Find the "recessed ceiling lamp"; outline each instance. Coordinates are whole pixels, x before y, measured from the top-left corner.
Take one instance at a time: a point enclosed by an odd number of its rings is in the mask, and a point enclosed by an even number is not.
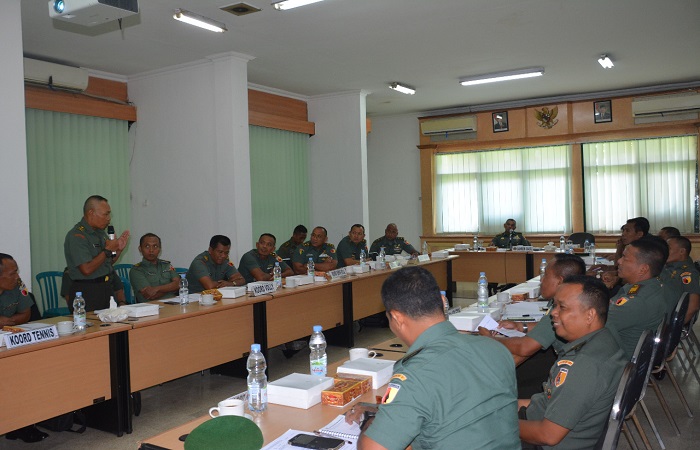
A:
[[[504,72],[494,73],[482,75],[460,78],[460,84],[464,86],[483,84],[487,83],[504,81],[535,77],[542,76],[544,73],[544,69],[540,67],[538,68],[530,68]]]
[[[173,17],[177,20],[215,32],[223,32],[227,31],[225,24],[202,16],[183,9],[176,9]]]
[[[604,54],[598,59],[599,64],[604,68],[607,69],[612,68],[614,65],[612,61],[608,56]]]
[[[392,89],[407,95],[414,95],[416,91],[415,88],[410,87],[406,85],[403,85],[397,82],[393,82],[389,85],[391,89]]]
[[[272,3],[272,6],[277,10],[287,10],[299,7],[318,2],[323,0],[284,0]]]

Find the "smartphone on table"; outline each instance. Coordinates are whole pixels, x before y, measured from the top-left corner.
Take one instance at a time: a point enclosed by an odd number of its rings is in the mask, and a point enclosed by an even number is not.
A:
[[[340,439],[302,434],[298,434],[287,442],[293,446],[310,449],[325,450],[337,450],[344,446],[345,441]]]

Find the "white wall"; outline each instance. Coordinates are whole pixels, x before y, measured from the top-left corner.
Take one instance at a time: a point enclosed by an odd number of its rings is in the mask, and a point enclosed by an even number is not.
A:
[[[2,71],[2,83],[0,83],[0,134],[2,141],[0,148],[0,179],[3,183],[3,192],[0,196],[0,252],[12,255],[18,263],[20,274],[27,285],[32,286],[31,271],[29,228],[28,187],[26,144],[23,66],[21,23],[21,0],[5,0],[2,4],[2,13],[0,17],[0,60],[3,64]]]
[[[420,191],[420,155],[417,147],[419,134],[418,121],[416,115],[402,115],[400,116],[380,117],[372,119],[372,131],[367,137],[369,186],[369,223],[372,233],[367,239],[369,243],[383,235],[387,224],[393,222],[397,224],[399,235],[404,237],[420,251],[420,237],[422,230]]]
[[[252,243],[252,227],[250,201],[250,168],[248,156],[247,65],[249,58],[242,55],[218,55],[210,60],[129,78],[129,98],[137,107],[138,117],[130,132],[133,155],[131,166],[132,190],[132,234],[131,247],[137,256],[138,239],[146,232],[155,232],[163,241],[163,258],[171,260],[176,267],[188,267],[194,256],[207,249],[210,237],[215,234],[224,234],[232,239],[231,259],[236,264]]]

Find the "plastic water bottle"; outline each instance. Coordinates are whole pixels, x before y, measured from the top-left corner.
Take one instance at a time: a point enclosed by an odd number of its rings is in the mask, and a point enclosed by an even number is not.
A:
[[[483,313],[488,311],[488,283],[485,272],[480,272],[480,276],[478,281],[477,296],[477,303],[478,311]]]
[[[76,292],[76,296],[73,302],[73,314],[74,328],[79,331],[86,329],[86,318],[85,301],[82,296],[82,292]]]
[[[307,275],[313,277],[311,278],[315,277],[315,264],[312,257],[309,257],[307,265]]]
[[[380,262],[381,269],[384,269],[385,267],[386,256],[385,249],[384,247],[381,247],[380,250],[377,260],[379,262]]]
[[[265,373],[266,369],[266,361],[264,356],[260,350],[260,344],[252,344],[250,354],[247,360],[247,365],[248,375],[247,379],[248,407],[251,412],[261,412],[265,410],[267,406],[267,377]]]
[[[422,253],[423,255],[427,255],[429,254],[428,247],[428,243],[424,241],[423,243],[422,250],[423,250]]]
[[[540,266],[540,282],[544,277],[547,265],[547,260],[544,258],[542,258]]]
[[[189,303],[189,299],[188,297],[189,291],[188,286],[188,282],[186,278],[186,274],[180,274],[181,278],[179,282],[179,299],[181,305],[185,305]]]
[[[313,333],[311,336],[309,345],[310,351],[310,374],[316,376],[326,376],[327,370],[326,340],[322,332],[322,325],[313,325]]]
[[[360,260],[360,266],[363,270],[366,264],[366,253],[364,249],[362,249],[360,253],[359,262]]]
[[[560,250],[561,252],[565,252],[566,248],[565,249],[566,244],[566,240],[564,236],[562,235],[560,238]]]
[[[473,250],[476,251],[478,250],[478,238],[477,234],[475,234],[473,240]]]
[[[589,247],[589,255],[593,260],[593,264],[595,264],[595,244],[593,243],[591,243]]]
[[[585,240],[584,245],[584,250],[587,254],[590,250],[590,242],[587,240]]]
[[[277,289],[280,289],[282,286],[282,271],[279,262],[275,262],[275,265],[273,269],[273,280]]]

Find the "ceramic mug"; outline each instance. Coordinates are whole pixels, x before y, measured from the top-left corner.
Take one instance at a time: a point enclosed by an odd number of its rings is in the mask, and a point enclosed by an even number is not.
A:
[[[218,403],[218,406],[210,408],[209,413],[211,417],[215,418],[215,417],[231,415],[238,416],[244,416],[244,401],[237,399],[227,399]],[[215,410],[218,414],[214,414]]]
[[[61,321],[56,324],[57,330],[59,334],[65,334],[73,332],[74,328],[74,324],[73,321]]]
[[[214,303],[214,299],[213,294],[203,294],[201,298],[200,303],[205,304],[212,304]]]
[[[361,358],[374,358],[378,354],[374,351],[371,351],[366,348],[353,348],[349,350],[350,360],[352,361]]]

